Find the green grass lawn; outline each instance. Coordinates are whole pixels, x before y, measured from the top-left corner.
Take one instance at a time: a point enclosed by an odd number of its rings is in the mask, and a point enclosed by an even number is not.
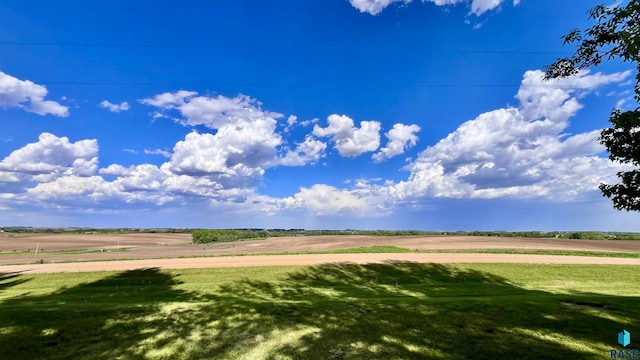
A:
[[[415,358],[454,359],[609,359],[609,349],[618,348],[615,335],[624,328],[632,334],[632,342],[627,348],[640,348],[636,334],[640,334],[640,267],[614,266],[487,264],[449,265],[398,263],[367,265],[340,264],[305,267],[266,267],[199,269],[162,271],[155,269],[119,272],[27,275],[19,274],[0,274],[0,359],[410,359]]]

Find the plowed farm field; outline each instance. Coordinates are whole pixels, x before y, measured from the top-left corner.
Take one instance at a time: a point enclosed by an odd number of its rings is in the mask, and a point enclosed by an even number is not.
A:
[[[529,263],[634,264],[640,265],[640,259],[605,257],[473,253],[474,250],[504,249],[509,250],[554,250],[640,253],[640,241],[544,239],[455,236],[405,236],[391,237],[355,235],[351,236],[317,236],[277,237],[265,239],[200,245],[192,244],[190,234],[21,234],[2,233],[0,237],[0,272],[16,271],[37,272],[119,270],[147,267],[178,268],[283,265],[309,265],[323,263],[342,262],[363,263],[401,261],[444,263],[494,262]],[[427,253],[353,254],[307,254],[285,255],[279,253],[288,252],[327,251],[374,246],[392,246],[415,250],[432,251]]]

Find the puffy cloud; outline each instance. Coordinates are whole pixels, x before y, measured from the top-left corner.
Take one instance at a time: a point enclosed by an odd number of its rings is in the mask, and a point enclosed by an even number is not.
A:
[[[164,180],[163,185],[166,191],[177,196],[189,197],[224,198],[224,190],[223,185],[207,177],[194,177],[186,175],[173,175]]]
[[[347,190],[342,189],[338,189],[332,186],[321,184],[317,184],[309,188],[301,188],[299,192],[292,197],[283,199],[284,206],[287,208],[301,208],[310,212],[314,215],[337,215],[346,213],[363,215],[368,213],[370,208],[369,204],[366,200]]]
[[[19,107],[26,111],[35,113],[39,115],[53,114],[54,116],[65,117],[69,116],[68,107],[62,105],[57,102],[44,99],[48,92],[45,86],[36,84],[32,81],[19,79],[0,71],[0,107]]]
[[[631,76],[631,70],[607,75],[601,73],[591,74],[586,70],[581,72],[577,76],[553,80],[543,81],[544,73],[538,69],[525,72],[520,88],[515,98],[520,101],[520,114],[529,120],[548,119],[547,125],[555,124],[555,129],[566,127],[566,121],[583,106],[577,101],[582,94],[602,85],[619,82]]]
[[[351,5],[363,13],[368,13],[372,15],[376,15],[383,11],[385,8],[394,3],[398,3],[407,4],[412,2],[414,0],[349,0]],[[478,16],[488,11],[498,8],[505,0],[472,0],[470,6],[470,13],[474,14]],[[430,2],[438,6],[454,5],[460,3],[467,3],[469,0],[422,0],[422,3]],[[514,0],[513,5],[516,6],[519,4],[519,0]]]
[[[57,178],[52,181],[38,184],[34,187],[27,190],[28,198],[23,196],[26,199],[33,199],[43,201],[59,200],[63,203],[72,203],[78,201],[82,203],[88,202],[95,203],[113,196],[117,191],[114,185],[105,181],[102,177],[98,176],[83,177],[72,175],[68,175]]]
[[[113,181],[106,181],[102,176],[81,177],[73,175],[66,175],[49,182],[39,184],[16,197],[23,201],[37,201],[41,207],[69,207],[77,209],[99,209],[110,208],[122,209],[124,204],[128,206],[151,204],[158,206],[175,201],[175,197],[165,191],[159,186],[155,178],[140,179],[145,176],[145,171],[151,176],[155,175],[147,163],[133,168],[131,176]]]
[[[240,123],[255,122],[259,121],[276,124],[276,119],[283,117],[280,113],[262,111],[260,102],[245,95],[240,94],[234,98],[230,98],[220,95],[214,97],[200,96],[195,92],[182,90],[177,92],[159,94],[154,97],[139,100],[144,104],[160,108],[160,115],[172,110],[177,110],[182,117],[179,121],[184,125],[189,126],[202,125],[212,129],[217,129],[229,125],[236,125]]]
[[[175,92],[168,92],[157,95],[152,98],[147,98],[140,100],[141,103],[152,106],[159,107],[165,109],[174,109],[178,108],[186,103],[185,99],[192,97],[198,94],[197,92],[191,91],[180,90]]]
[[[305,127],[310,125],[317,124],[319,122],[319,118],[312,118],[314,119],[305,120],[301,121],[300,124],[301,126],[305,126]]]
[[[79,158],[74,160],[71,166],[70,173],[82,177],[88,177],[94,175],[98,169],[98,157],[93,157],[89,159]]]
[[[103,168],[99,170],[99,174],[105,176],[126,176],[131,173],[131,168],[125,168],[124,166],[117,164],[112,164],[107,167],[108,168]]]
[[[65,172],[69,172],[81,176],[89,176],[95,173],[97,169],[97,157],[98,149],[97,140],[93,139],[87,140],[80,140],[72,144],[67,137],[58,137],[49,133],[42,133],[39,137],[39,142],[29,144],[19,149],[14,151],[0,162],[0,170],[33,175],[54,174],[60,174]]]
[[[0,183],[8,183],[19,182],[20,178],[13,172],[4,171],[0,171]]]
[[[306,120],[299,121],[296,115],[290,115],[287,119],[287,125],[285,126],[284,131],[286,133],[290,132],[293,127],[301,126],[304,127],[315,124],[319,122],[319,118],[315,118]]]
[[[310,163],[314,163],[324,156],[324,152],[327,146],[324,142],[315,139],[311,136],[307,136],[303,142],[298,144],[294,150],[286,153],[285,156],[280,159],[280,164],[287,166],[302,166]]]
[[[416,132],[420,131],[420,127],[416,125],[407,125],[396,123],[390,131],[384,134],[389,140],[384,148],[381,148],[380,151],[373,155],[372,157],[376,162],[380,162],[390,158],[404,153],[405,149],[415,146],[418,139]]]
[[[106,100],[104,100],[99,104],[101,108],[103,108],[107,109],[112,112],[116,112],[116,113],[129,110],[130,106],[128,102],[123,102],[119,104],[115,104],[110,102]]]
[[[113,182],[122,192],[147,191],[161,191],[163,187],[163,183],[170,175],[169,173],[162,170],[155,165],[147,164],[142,164],[130,168],[117,179]]]
[[[200,125],[217,130],[215,134],[193,132],[175,145],[169,166],[172,171],[179,175],[210,176],[232,187],[243,186],[253,178],[262,176],[266,168],[278,165],[298,164],[292,155],[285,161],[277,158],[278,148],[282,143],[282,136],[276,132],[277,119],[283,115],[262,110],[260,102],[242,94],[232,98],[219,95],[214,97],[200,96],[195,92],[179,91],[177,92],[160,94],[154,97],[141,100],[143,104],[159,107],[161,113],[165,115],[175,111],[180,116],[175,120],[186,126],[195,126]],[[317,155],[309,146],[318,144],[305,141],[301,152],[311,156],[310,161]],[[296,117],[289,117],[288,124],[295,124]]]
[[[539,71],[527,71],[524,75],[521,86],[516,96],[520,103],[519,108],[502,108],[479,115],[476,119],[465,122],[445,138],[423,151],[415,161],[406,167],[411,173],[408,180],[390,186],[390,194],[399,199],[417,198],[425,196],[468,197],[492,198],[497,197],[540,197],[558,200],[574,199],[596,189],[600,182],[611,181],[622,167],[597,156],[605,149],[597,142],[598,130],[566,137],[562,132],[569,126],[569,120],[581,107],[577,97],[602,85],[623,80],[629,76],[628,72],[605,75],[599,73],[591,75],[586,70],[574,77],[548,82],[542,81],[543,73]]]
[[[293,115],[290,115],[287,119],[287,124],[285,128],[284,129],[285,132],[289,132],[292,127],[297,123],[297,116]]]
[[[380,145],[380,123],[376,121],[360,121],[360,128],[356,128],[352,119],[345,115],[332,114],[327,118],[329,126],[325,128],[315,125],[313,131],[314,135],[320,137],[331,137],[331,140],[335,143],[335,147],[341,156],[348,157],[355,157],[367,152],[375,151]]]
[[[255,185],[247,182],[256,171],[260,174],[264,171],[258,167],[251,169],[243,164],[232,164],[234,153],[226,157],[222,173],[208,172],[211,165],[197,155],[201,145],[206,147],[211,138],[216,139],[214,135],[191,133],[184,141],[177,144],[177,164],[183,166],[190,161],[194,162],[191,170],[199,167],[206,171],[199,173],[177,173],[172,170],[173,163],[169,161],[159,167],[151,164],[143,164],[126,167],[119,164],[113,164],[98,170],[98,148],[96,140],[83,140],[72,143],[65,137],[60,137],[47,133],[42,133],[38,142],[27,145],[13,152],[0,163],[0,196],[3,200],[3,206],[18,203],[41,207],[85,209],[120,209],[123,205],[134,206],[162,205],[169,203],[183,204],[206,200],[215,201],[219,204],[230,202],[246,203],[249,208],[260,208],[251,203],[256,196],[253,189]],[[302,153],[311,156],[313,151],[302,151],[307,144],[311,149],[315,143],[310,141],[301,146]],[[271,212],[277,202],[271,199],[269,207]],[[259,200],[264,204],[268,203],[264,197]],[[105,180],[107,176],[116,179]]]
[[[281,142],[280,137],[268,132],[260,132],[260,125],[256,128],[248,127],[233,127],[229,126],[219,129],[215,135],[207,133],[201,134],[194,132],[187,135],[184,140],[176,143],[169,165],[172,172],[183,175],[201,176],[205,175],[214,176],[231,187],[242,186],[247,181],[263,175],[266,167],[271,166],[276,157],[276,151],[275,146]]]
[[[470,12],[478,16],[490,10],[497,8],[501,3],[506,0],[473,0],[471,3],[471,7]],[[514,6],[518,4],[514,2]]]
[[[413,0],[350,0],[351,5],[363,13],[368,13],[372,15],[377,15],[388,6],[393,3],[398,2],[409,3]]]
[[[390,183],[387,184],[387,190],[389,194],[393,199],[401,201],[410,200],[418,198],[440,197],[461,198],[470,196],[473,192],[474,186],[470,184],[463,183],[456,175],[447,173],[441,163],[437,162],[433,163],[423,162],[425,163],[414,164],[412,171],[407,181],[402,181],[396,184]]]
[[[241,94],[232,98],[220,95],[211,97],[198,95],[198,93],[189,91],[177,91],[179,92],[159,94],[154,97],[140,100],[144,104],[158,107],[162,116],[172,117],[171,113],[177,112],[179,116],[173,119],[186,126],[202,126],[217,130],[214,134],[191,133],[175,145],[169,164],[169,169],[179,175],[209,176],[231,187],[245,186],[253,179],[261,177],[267,168],[280,165],[287,166],[299,166],[317,161],[327,146],[322,142],[308,137],[292,151],[286,152],[282,158],[277,157],[283,144],[281,135],[276,132],[277,119],[282,118],[282,114],[263,110],[261,102]],[[287,120],[287,129],[297,123],[297,116],[291,115]],[[358,135],[365,135],[366,131],[360,131]]]

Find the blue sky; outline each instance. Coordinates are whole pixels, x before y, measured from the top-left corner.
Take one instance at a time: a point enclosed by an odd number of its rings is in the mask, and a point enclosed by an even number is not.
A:
[[[573,51],[559,38],[573,28],[588,28],[586,12],[600,1],[464,0],[433,1],[355,0],[169,2],[163,1],[7,1],[0,6],[0,225],[130,227],[222,227],[406,229],[443,230],[591,230],[640,231],[640,214],[615,211],[596,187],[602,182],[613,183],[623,166],[609,162],[597,138],[612,108],[633,108],[633,72],[628,64],[610,63],[561,81],[542,82],[542,68],[556,59]]]

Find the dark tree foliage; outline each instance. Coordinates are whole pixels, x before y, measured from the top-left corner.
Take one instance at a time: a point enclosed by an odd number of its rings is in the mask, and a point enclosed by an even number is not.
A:
[[[589,17],[598,23],[584,31],[576,29],[562,37],[565,44],[577,43],[577,49],[571,57],[559,59],[546,68],[546,79],[561,78],[577,74],[579,70],[598,65],[605,61],[617,59],[634,64],[637,69],[634,99],[640,104],[640,0],[630,0],[627,4],[614,7],[599,5],[589,11]],[[612,199],[614,207],[619,210],[631,210],[640,211],[640,107],[626,112],[614,108],[609,120],[613,127],[602,130],[599,140],[608,150],[610,160],[630,165],[630,170],[618,172],[621,183],[613,185],[601,184],[600,189],[603,195]]]
[[[198,229],[193,231],[192,232],[192,242],[196,244],[205,244],[215,242],[228,242],[249,239],[267,238],[271,234],[266,230],[245,230],[223,229]]]

